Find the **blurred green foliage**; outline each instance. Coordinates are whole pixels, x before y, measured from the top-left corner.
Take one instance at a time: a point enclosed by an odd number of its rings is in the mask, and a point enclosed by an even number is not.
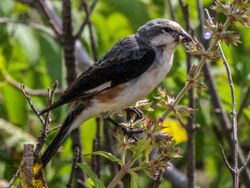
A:
[[[26,25],[9,23],[0,25],[0,119],[9,123],[19,131],[18,138],[11,141],[10,138],[15,138],[17,132],[3,131],[9,127],[7,123],[0,126],[0,179],[9,180],[17,168],[21,158],[22,144],[40,136],[41,124],[29,107],[22,93],[6,82],[3,75],[6,71],[12,78],[30,88],[37,89],[45,89],[51,86],[58,79],[61,88],[65,88],[65,73],[63,63],[62,49],[58,43],[49,36]],[[149,19],[160,17],[171,19],[168,3],[164,0],[100,0],[91,17],[93,23],[99,56],[103,55],[114,43],[123,37],[133,33]],[[206,90],[195,94],[196,108],[195,122],[199,127],[196,134],[196,182],[201,187],[231,187],[231,177],[222,159],[218,145],[221,141],[225,143],[223,135],[219,141],[215,134],[214,129],[222,130],[215,116],[211,101],[213,100]],[[236,24],[235,29],[240,33],[242,43],[237,46],[222,45],[231,68],[235,85],[237,107],[239,108],[250,84],[250,69],[249,60],[250,44],[249,29]],[[66,185],[70,173],[72,156],[71,147],[71,141],[69,138],[45,171],[50,188],[62,187]],[[161,85],[165,88],[170,95],[176,96],[183,86],[186,79],[186,62],[185,49],[181,46],[175,51],[174,65],[171,71]],[[0,17],[6,17],[18,20],[28,20],[34,22],[41,20],[39,14],[33,9],[15,0],[1,0],[0,7]],[[216,81],[217,89],[227,113],[231,111],[231,98],[225,70],[221,60],[212,64],[212,74]],[[243,149],[247,151],[250,147],[249,127],[250,121],[250,109],[249,100],[239,121],[239,141]],[[92,146],[95,135],[95,120],[92,119],[84,123],[81,129],[82,135],[83,153],[89,155],[92,151]],[[199,22],[196,1],[185,1],[189,4],[191,24],[197,33]],[[74,29],[77,30],[85,16],[83,11],[79,9],[79,3],[73,0]],[[58,125],[66,115],[65,107],[53,112],[52,126]],[[186,165],[185,152],[185,143],[179,144],[183,158],[173,161],[180,170],[184,169]],[[181,25],[185,26],[183,15],[178,1],[171,1],[178,20]],[[39,110],[46,106],[46,97],[32,97],[32,101]],[[91,55],[88,29],[85,29],[81,39],[84,46]],[[110,172],[107,168],[105,159],[101,171],[105,183],[110,182]],[[149,182],[144,173],[138,177],[132,176],[142,187],[147,187]],[[61,10],[60,1],[52,0],[59,14]],[[163,109],[158,109],[151,115],[158,118]],[[213,0],[203,0],[203,5],[208,8]],[[168,181],[164,180],[162,187],[170,187]],[[53,138],[54,134],[50,133],[47,144]],[[188,101],[186,97],[182,102],[186,105]],[[192,58],[193,62],[197,64],[198,59]],[[88,163],[91,157],[86,157]],[[152,93],[151,98],[156,95]]]

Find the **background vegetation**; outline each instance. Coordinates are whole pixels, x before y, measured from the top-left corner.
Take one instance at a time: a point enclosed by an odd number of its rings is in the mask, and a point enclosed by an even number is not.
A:
[[[0,184],[10,180],[20,164],[23,150],[23,144],[28,143],[34,144],[41,133],[42,125],[28,104],[20,88],[20,83],[24,84],[31,95],[32,102],[37,110],[43,109],[47,104],[46,89],[52,87],[56,80],[59,82],[59,90],[67,87],[62,45],[55,38],[55,32],[51,29],[49,20],[42,12],[39,6],[31,0],[1,0],[0,5],[0,150]],[[231,96],[226,72],[222,59],[211,62],[208,68],[216,87],[216,91],[222,104],[221,109],[216,105],[217,99],[211,88],[210,82],[205,69],[205,89],[194,92],[195,111],[193,120],[195,127],[194,143],[195,147],[195,185],[202,187],[232,187],[233,179],[223,159],[220,149],[219,144],[223,145],[229,161],[233,161],[232,146],[227,137],[227,131],[231,131]],[[135,33],[138,27],[142,25],[148,20],[159,17],[175,20],[186,28],[185,14],[181,2],[188,6],[190,24],[194,36],[204,42],[205,46],[208,42],[200,38],[201,34],[200,21],[203,14],[199,13],[199,2],[201,7],[208,8],[216,22],[223,23],[227,17],[222,14],[217,14],[213,10],[209,9],[214,2],[211,0],[193,1],[143,0],[99,0],[95,5],[91,14],[91,19],[95,45],[94,51],[90,31],[86,26],[80,38],[82,44],[89,57],[82,58],[85,64],[96,57],[101,57],[116,42],[125,36]],[[236,46],[222,43],[222,47],[229,63],[234,82],[236,107],[238,112],[238,135],[240,146],[240,151],[246,156],[250,148],[250,125],[250,70],[249,59],[250,45],[249,28],[239,23],[229,26],[240,34],[240,43]],[[71,139],[67,139],[63,146],[44,172],[49,187],[65,187],[70,175],[72,164],[72,158]],[[161,85],[170,96],[177,96],[187,80],[187,59],[184,46],[179,46],[175,51],[174,65],[170,72]],[[178,178],[186,178],[187,156],[189,149],[187,142],[188,134],[174,114],[170,115],[163,124],[168,127],[166,132],[173,136],[177,143],[181,157],[172,159],[171,162],[181,174]],[[98,127],[99,122],[92,118],[81,127],[81,134],[82,154],[89,154],[93,151],[93,143],[97,132],[96,127],[100,130],[101,141],[98,150],[105,150],[111,152],[107,147],[107,136],[102,121]],[[75,34],[86,17],[86,13],[82,1],[72,0],[72,22]],[[103,158],[99,158],[100,176],[105,185],[113,178],[113,164]],[[51,128],[58,126],[64,119],[68,111],[68,107],[64,106],[52,112]],[[155,106],[157,93],[153,92],[149,97],[153,103],[154,112],[144,112],[153,119],[160,118],[165,108]],[[138,187],[150,187],[152,180],[143,172],[138,172]],[[62,17],[62,1],[56,0],[51,0],[55,13]],[[171,187],[172,176],[164,177],[161,187]],[[243,176],[240,185],[247,187],[250,177]],[[124,187],[130,187],[130,175],[123,178]],[[57,131],[51,131],[49,135],[46,144],[50,143]],[[180,103],[187,106],[190,101],[187,94]],[[89,164],[93,163],[92,155],[88,155],[83,158]],[[86,68],[77,60],[78,73]],[[192,63],[198,63],[199,57],[191,57]],[[186,117],[182,119],[185,124],[189,121]],[[90,0],[86,3],[90,5],[95,1]],[[223,117],[222,109],[226,111]],[[94,183],[88,182],[89,187]]]

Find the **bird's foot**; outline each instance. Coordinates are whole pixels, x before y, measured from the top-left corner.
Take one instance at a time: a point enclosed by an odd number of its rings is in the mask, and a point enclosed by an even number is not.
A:
[[[130,137],[136,140],[136,136],[134,136],[142,133],[143,133],[143,129],[141,128],[137,128],[133,126],[134,124],[133,122],[133,125],[129,123],[130,124],[126,123],[119,123],[112,119],[113,118],[108,117],[104,118],[111,123],[116,126],[116,127],[121,129],[123,133],[129,137]]]
[[[128,123],[133,125],[143,120],[144,119],[143,116],[143,112],[138,108],[134,107],[130,106],[132,107],[128,107],[126,110],[127,116],[127,121],[130,122]]]

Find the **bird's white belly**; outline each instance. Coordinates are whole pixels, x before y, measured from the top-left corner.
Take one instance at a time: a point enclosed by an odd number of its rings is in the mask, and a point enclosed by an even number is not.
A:
[[[169,71],[172,65],[173,58],[172,53],[164,54],[163,52],[163,55],[161,59],[157,59],[159,60],[153,64],[148,70],[139,77],[132,80],[125,84],[126,89],[121,92],[120,95],[115,98],[114,106],[112,107],[113,111],[119,111],[140,100],[147,96],[154,89],[155,89],[164,78]]]

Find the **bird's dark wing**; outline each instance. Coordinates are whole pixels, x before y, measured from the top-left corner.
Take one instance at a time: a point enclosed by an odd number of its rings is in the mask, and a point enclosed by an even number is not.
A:
[[[65,90],[58,101],[49,106],[41,112],[41,114],[63,104],[73,101],[80,98],[86,98],[91,96],[101,91],[115,86],[126,82],[141,75],[143,73],[152,65],[155,59],[155,51],[150,47],[142,43],[133,35],[128,37],[127,37],[120,41],[96,63],[92,66],[85,72],[81,75],[78,78],[74,83]]]

